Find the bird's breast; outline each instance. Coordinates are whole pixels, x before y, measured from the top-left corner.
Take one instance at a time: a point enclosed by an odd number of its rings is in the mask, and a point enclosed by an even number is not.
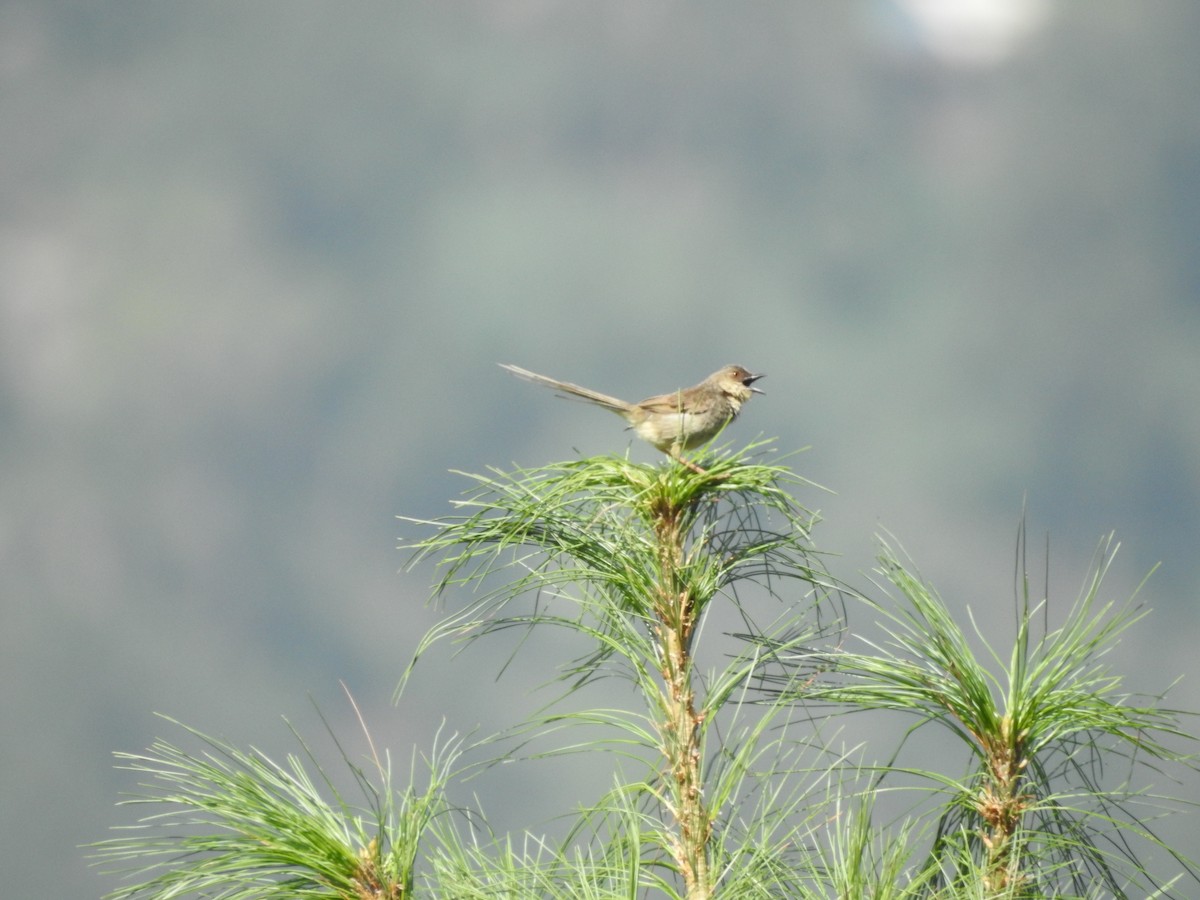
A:
[[[740,404],[729,404],[728,406],[715,408],[699,413],[683,411],[657,412],[647,416],[633,426],[639,437],[666,453],[672,449],[685,450],[705,443],[717,434],[737,413]]]

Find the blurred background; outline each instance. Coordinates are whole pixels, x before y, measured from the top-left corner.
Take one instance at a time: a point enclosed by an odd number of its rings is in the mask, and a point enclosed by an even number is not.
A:
[[[1,864],[7,896],[97,897],[117,884],[88,866],[81,848],[140,814],[115,802],[138,784],[110,755],[187,736],[155,713],[276,756],[297,748],[281,716],[326,751],[318,706],[354,756],[367,746],[339,681],[354,695],[375,741],[404,768],[444,719],[447,732],[495,731],[544,700],[529,692],[568,657],[549,639],[529,642],[497,682],[513,646],[480,644],[457,657],[446,647],[424,659],[399,706],[390,697],[424,628],[432,566],[405,573],[397,542],[419,535],[395,516],[437,517],[469,484],[453,471],[531,465],[630,448],[618,419],[511,379],[495,366],[507,361],[633,400],[694,382],[728,361],[769,375],[730,437],[774,436],[800,473],[829,488],[799,497],[824,516],[815,536],[836,575],[865,587],[881,531],[891,531],[954,610],[972,612],[1001,647],[1012,615],[1016,535],[1024,507],[1038,590],[1048,565],[1052,615],[1065,616],[1105,533],[1123,542],[1104,593],[1120,602],[1161,562],[1139,597],[1152,611],[1109,661],[1132,691],[1172,691],[1166,705],[1200,710],[1195,643],[1200,612],[1200,4],[1030,0],[856,0],[835,4],[559,3],[544,1],[350,4],[15,3],[0,4],[0,191],[0,556],[3,562]],[[574,762],[507,767],[471,784],[498,828],[537,827],[610,783]],[[868,734],[868,757],[886,758],[900,732]],[[1195,783],[1154,788],[1198,800]],[[1197,855],[1200,838],[1182,828],[1180,848]],[[947,771],[960,773],[966,757],[953,747]],[[634,459],[662,459],[639,444]]]

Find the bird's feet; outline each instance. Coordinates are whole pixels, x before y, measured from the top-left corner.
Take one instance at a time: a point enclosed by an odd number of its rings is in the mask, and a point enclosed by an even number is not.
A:
[[[669,455],[677,462],[699,475],[707,475],[712,478],[725,478],[729,475],[722,475],[714,476],[710,475],[709,471],[692,461],[687,459],[677,452],[671,452]]]

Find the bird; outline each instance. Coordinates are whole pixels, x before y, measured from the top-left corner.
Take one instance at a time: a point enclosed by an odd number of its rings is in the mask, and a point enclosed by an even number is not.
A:
[[[597,405],[620,415],[637,435],[676,461],[699,473],[706,471],[682,456],[682,452],[708,442],[738,415],[743,405],[755,393],[764,394],[753,384],[765,375],[752,373],[740,365],[726,365],[694,386],[650,397],[637,403],[629,403],[616,398],[569,382],[560,381],[511,364],[501,363],[501,367],[515,376]]]

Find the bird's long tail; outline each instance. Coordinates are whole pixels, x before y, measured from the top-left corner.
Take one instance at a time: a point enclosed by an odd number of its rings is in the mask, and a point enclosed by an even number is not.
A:
[[[564,382],[541,375],[511,364],[499,364],[501,368],[522,379],[553,389],[562,393],[603,407],[623,416],[631,409],[631,404],[618,399],[569,382]]]

